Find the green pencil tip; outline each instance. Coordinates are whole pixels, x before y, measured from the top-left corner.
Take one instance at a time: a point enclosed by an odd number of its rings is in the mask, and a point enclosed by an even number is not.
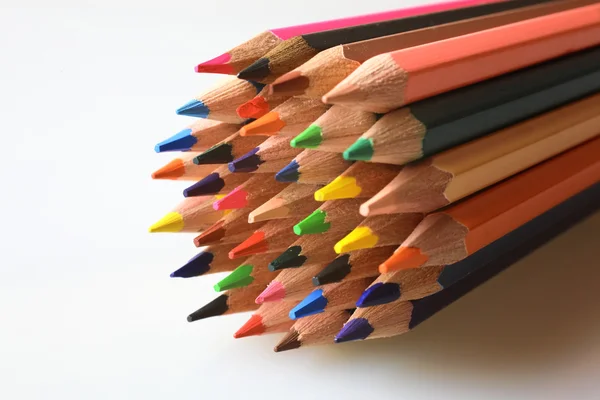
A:
[[[293,227],[293,230],[296,235],[315,234],[319,233],[323,233],[329,230],[331,224],[324,221],[327,215],[325,211],[317,210],[311,214]]]
[[[290,145],[295,148],[301,148],[314,149],[319,147],[322,142],[322,132],[320,126],[312,125],[291,140]]]
[[[374,154],[373,141],[370,139],[359,138],[356,142],[352,144],[349,148],[344,151],[343,156],[344,159],[350,161],[370,161]]]
[[[216,284],[214,286],[215,291],[219,292],[232,289],[239,288],[247,286],[252,283],[254,279],[251,275],[254,267],[251,265],[242,265],[237,268],[227,276]]]

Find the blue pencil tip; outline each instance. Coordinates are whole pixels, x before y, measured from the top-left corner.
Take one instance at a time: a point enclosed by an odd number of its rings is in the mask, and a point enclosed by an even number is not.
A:
[[[203,118],[208,118],[209,113],[210,111],[208,107],[204,105],[203,101],[195,100],[195,99],[190,101],[178,109],[177,112],[178,115],[182,115]]]
[[[374,330],[374,329],[365,318],[356,318],[346,323],[334,339],[335,343],[341,343],[351,341],[359,340],[363,340],[367,338]]]
[[[295,307],[289,312],[289,317],[294,320],[300,318],[320,313],[324,311],[329,301],[323,296],[323,289],[317,289],[312,292],[307,296]]]
[[[192,135],[192,130],[188,128],[183,130],[169,138],[160,143],[155,146],[155,150],[157,153],[173,151],[189,151],[192,147],[197,142],[197,138]]]
[[[300,176],[298,163],[294,160],[282,169],[275,175],[275,179],[280,182],[297,182]]]
[[[366,289],[361,295],[356,304],[358,308],[368,307],[385,304],[398,300],[401,295],[400,286],[395,283],[376,283]]]
[[[206,251],[201,252],[191,259],[183,266],[169,275],[173,278],[177,277],[184,278],[188,278],[202,275],[210,270],[210,264],[214,258],[213,252]]]

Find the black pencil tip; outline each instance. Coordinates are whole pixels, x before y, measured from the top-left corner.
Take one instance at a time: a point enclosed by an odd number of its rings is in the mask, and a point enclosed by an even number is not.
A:
[[[195,165],[212,164],[225,164],[230,162],[234,159],[232,155],[232,146],[227,143],[221,143],[223,144],[216,145],[205,151],[196,157],[195,157],[193,161]]]
[[[228,307],[227,302],[228,298],[228,294],[223,294],[210,302],[196,311],[190,314],[187,318],[187,322],[193,322],[198,320],[221,315],[228,311]]]
[[[268,269],[273,272],[284,269],[301,267],[307,259],[305,256],[299,256],[302,251],[302,246],[292,246],[274,260],[269,264]]]
[[[238,78],[248,80],[254,80],[258,81],[262,80],[267,77],[270,73],[269,64],[270,60],[267,58],[260,58],[249,66],[243,70],[238,74]]]
[[[312,281],[315,286],[338,282],[342,281],[351,271],[351,266],[349,262],[350,255],[345,254],[338,257],[332,262],[328,265],[315,276]]]

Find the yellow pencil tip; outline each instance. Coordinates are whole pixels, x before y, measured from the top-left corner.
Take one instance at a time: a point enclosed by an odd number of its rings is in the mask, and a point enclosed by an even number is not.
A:
[[[358,227],[334,245],[334,251],[338,254],[375,247],[378,241],[378,236],[373,233],[369,227]]]
[[[149,228],[149,232],[153,233],[164,232],[179,232],[184,229],[184,224],[183,217],[179,213],[173,212],[169,212],[162,218],[154,224]]]
[[[315,192],[314,197],[316,201],[324,201],[340,199],[345,199],[356,198],[362,191],[361,187],[357,185],[356,180],[354,177],[339,176],[327,185]]]

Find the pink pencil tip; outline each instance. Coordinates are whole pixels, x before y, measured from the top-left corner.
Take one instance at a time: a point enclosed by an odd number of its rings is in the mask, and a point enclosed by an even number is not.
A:
[[[212,73],[231,74],[235,74],[233,67],[229,64],[228,64],[231,59],[231,55],[229,53],[225,53],[221,55],[212,59],[199,64],[195,68],[195,72],[202,73],[200,72]]]
[[[255,303],[258,304],[262,304],[266,302],[273,302],[283,300],[285,297],[285,289],[281,283],[277,281],[272,281],[262,293],[256,298]]]

